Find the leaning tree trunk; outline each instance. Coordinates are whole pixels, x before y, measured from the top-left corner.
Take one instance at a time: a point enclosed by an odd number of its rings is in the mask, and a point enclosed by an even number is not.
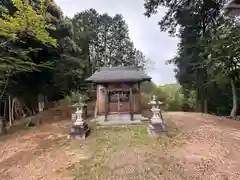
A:
[[[15,121],[16,113],[16,109],[15,105],[16,99],[14,98],[13,97],[12,102],[11,113],[11,117],[12,121]]]
[[[237,105],[237,97],[235,84],[233,79],[231,79],[230,82],[232,90],[233,105],[232,108],[230,115],[232,118],[236,118],[237,108],[238,108]]]

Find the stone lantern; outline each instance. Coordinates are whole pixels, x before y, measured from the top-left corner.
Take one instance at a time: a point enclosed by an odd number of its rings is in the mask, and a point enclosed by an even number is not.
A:
[[[154,95],[152,99],[149,103],[151,106],[152,104],[152,108],[150,109],[153,114],[149,122],[148,131],[149,134],[153,136],[155,136],[163,134],[165,131],[165,127],[161,116],[161,112],[160,105],[164,104],[163,103],[159,101],[156,100],[156,96]]]
[[[76,112],[74,114],[75,119],[71,119],[74,121],[71,128],[70,136],[76,139],[85,139],[90,130],[87,123],[85,121],[82,116],[83,114],[83,108],[85,105],[82,100],[82,98],[79,98],[79,102],[72,106],[76,108]]]

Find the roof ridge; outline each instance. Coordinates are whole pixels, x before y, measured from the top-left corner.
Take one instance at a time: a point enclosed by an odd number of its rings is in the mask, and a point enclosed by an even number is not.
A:
[[[119,70],[117,69],[122,70],[139,70],[139,67],[100,67],[99,71],[104,71],[109,70],[107,71],[115,70]]]
[[[98,82],[108,82],[125,81],[133,81],[137,82],[138,81],[151,80],[151,77],[146,74],[140,67],[101,67],[99,70],[94,73],[90,77],[86,79],[87,81]]]

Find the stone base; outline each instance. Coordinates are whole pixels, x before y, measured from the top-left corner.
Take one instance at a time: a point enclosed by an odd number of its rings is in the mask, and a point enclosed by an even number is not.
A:
[[[90,132],[90,128],[89,128],[87,123],[83,122],[85,123],[82,125],[75,125],[73,124],[71,128],[70,134],[70,138],[71,137],[75,139],[82,140],[86,139],[87,135],[88,136]]]
[[[166,131],[164,125],[161,123],[149,123],[148,129],[147,130],[149,135],[152,136],[156,136],[165,135],[166,133]]]

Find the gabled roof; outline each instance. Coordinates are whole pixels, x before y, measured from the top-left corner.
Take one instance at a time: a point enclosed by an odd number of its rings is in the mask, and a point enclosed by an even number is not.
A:
[[[88,81],[96,83],[123,82],[130,82],[147,81],[151,80],[151,77],[150,77],[144,73],[144,71],[139,68],[135,67],[102,67],[104,68],[100,68],[100,70],[95,72],[93,75],[86,79],[86,81]]]

